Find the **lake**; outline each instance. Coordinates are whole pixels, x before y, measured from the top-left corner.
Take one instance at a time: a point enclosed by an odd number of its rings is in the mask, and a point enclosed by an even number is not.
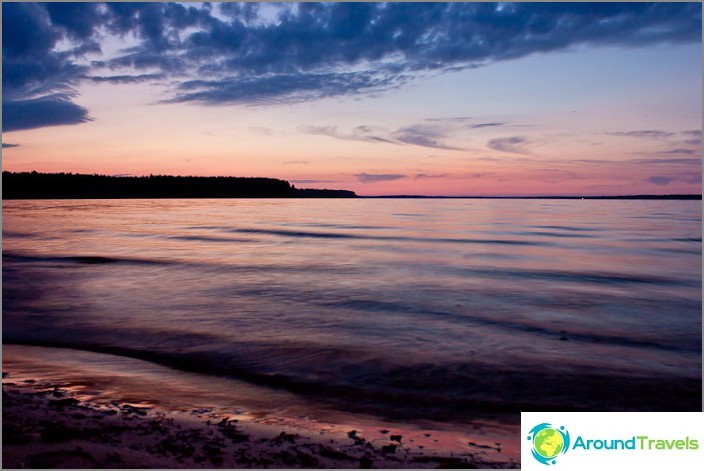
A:
[[[179,371],[169,386],[171,395],[188,386],[187,373],[218,382],[232,378],[258,391],[237,400],[266,413],[266,390],[280,402],[282,394],[323,408],[408,422],[429,420],[456,425],[480,417],[517,422],[520,410],[701,411],[702,282],[701,201],[462,199],[170,199],[166,200],[16,200],[3,202],[3,343],[66,348],[142,360]],[[212,394],[227,397],[228,387],[219,387]]]

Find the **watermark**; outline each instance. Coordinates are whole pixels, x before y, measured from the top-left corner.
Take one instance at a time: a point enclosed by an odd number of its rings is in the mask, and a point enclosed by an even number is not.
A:
[[[620,466],[631,468],[639,466],[696,467],[704,461],[704,412],[682,413],[579,413],[536,412],[521,414],[522,449],[521,469],[553,469],[557,470],[590,469],[601,466],[610,468]]]

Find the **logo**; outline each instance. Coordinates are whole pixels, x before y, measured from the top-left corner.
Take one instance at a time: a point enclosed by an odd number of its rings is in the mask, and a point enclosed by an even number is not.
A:
[[[539,462],[545,465],[556,464],[556,459],[560,454],[564,454],[569,450],[570,442],[570,436],[563,425],[558,428],[553,427],[550,423],[541,423],[530,430],[530,435],[526,438],[533,443],[531,451],[534,458]]]

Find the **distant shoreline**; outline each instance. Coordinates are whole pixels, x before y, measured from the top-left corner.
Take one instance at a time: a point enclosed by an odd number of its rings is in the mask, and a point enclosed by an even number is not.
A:
[[[273,178],[217,176],[178,176],[160,175],[138,176],[116,176],[63,173],[14,172],[2,171],[2,200],[74,199],[183,199],[264,198],[345,198],[386,199],[538,199],[573,200],[702,200],[702,194],[638,195],[607,195],[587,196],[579,195],[557,196],[476,196],[410,195],[395,195],[363,196],[349,190],[329,189],[299,189],[287,181]]]
[[[391,199],[547,199],[570,200],[592,200],[596,199],[600,200],[609,199],[649,200],[701,200],[703,195],[689,194],[676,194],[672,195],[632,195],[602,196],[435,196],[413,195],[393,195],[371,196],[358,196],[361,198]]]

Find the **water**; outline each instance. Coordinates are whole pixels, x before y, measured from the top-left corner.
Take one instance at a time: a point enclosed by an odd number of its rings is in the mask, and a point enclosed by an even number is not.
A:
[[[520,410],[701,410],[702,280],[701,201],[360,199],[354,200],[88,200],[3,201],[3,342],[61,347],[116,354],[217,378],[230,378],[316,402],[328,408],[374,415],[391,420],[432,420],[452,423],[482,416],[515,418]]]

